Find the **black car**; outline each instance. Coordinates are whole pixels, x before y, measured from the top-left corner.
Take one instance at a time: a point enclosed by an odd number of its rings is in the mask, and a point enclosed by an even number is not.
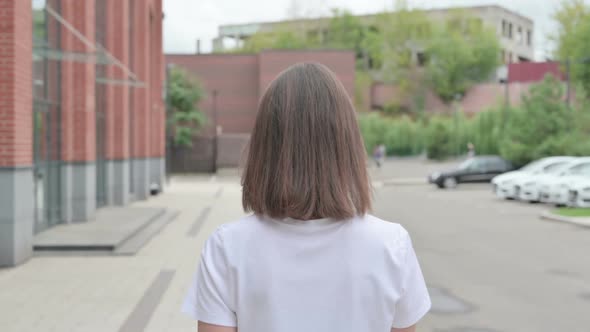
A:
[[[436,184],[439,188],[455,188],[459,183],[478,182],[489,182],[494,177],[505,172],[510,171],[514,169],[511,163],[498,156],[476,156],[466,160],[455,169],[444,172],[436,172],[430,175],[428,179],[430,183]]]

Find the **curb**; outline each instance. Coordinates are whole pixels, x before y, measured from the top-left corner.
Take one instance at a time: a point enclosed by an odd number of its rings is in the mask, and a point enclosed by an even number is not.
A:
[[[420,178],[392,178],[394,179],[390,179],[381,181],[385,186],[392,185],[427,185],[428,183],[426,179]]]
[[[546,220],[558,222],[563,222],[590,228],[590,218],[578,217],[571,217],[561,216],[553,213],[549,211],[544,211],[546,212],[541,213],[540,218]]]

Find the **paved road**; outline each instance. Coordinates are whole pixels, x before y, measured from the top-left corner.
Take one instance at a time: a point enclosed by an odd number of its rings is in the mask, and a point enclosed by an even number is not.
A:
[[[516,331],[521,332],[590,331],[590,229],[540,220],[537,214],[547,207],[496,200],[485,185],[467,185],[453,191],[443,191],[424,185],[412,186],[385,187],[377,190],[375,211],[377,215],[403,224],[411,234],[434,301],[433,309],[421,325],[419,331],[434,332],[475,332]]]

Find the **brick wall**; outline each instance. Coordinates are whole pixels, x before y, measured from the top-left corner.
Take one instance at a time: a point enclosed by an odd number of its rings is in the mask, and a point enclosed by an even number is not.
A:
[[[167,63],[182,67],[199,79],[207,95],[198,106],[208,115],[210,125],[216,121],[213,113],[214,103],[213,92],[218,91],[215,102],[217,113],[217,125],[221,127],[223,133],[249,133],[253,127],[258,101],[258,57],[254,55],[235,55],[227,54],[221,55],[210,54],[206,55],[166,55]],[[214,136],[214,125],[204,130],[203,134]]]
[[[30,1],[0,0],[0,167],[27,166],[32,164],[32,86],[31,82],[32,76],[32,28],[31,5]]]
[[[151,37],[151,63],[150,67],[151,71],[150,75],[151,101],[151,116],[152,120],[151,135],[151,148],[150,155],[153,157],[161,157],[165,156],[165,109],[162,96],[163,96],[164,66],[162,25],[163,21],[162,12],[162,0],[151,0],[152,6]]]
[[[129,86],[125,85],[114,85],[106,84],[107,91],[106,128],[106,159],[126,159],[130,157],[129,148]],[[129,27],[129,1],[107,1],[107,21],[105,35],[106,43],[105,47],[109,50],[111,54],[125,65],[129,66]],[[123,69],[110,65],[105,68],[107,72],[107,77],[116,80],[129,79]]]
[[[335,72],[352,98],[354,94],[354,76],[355,60],[353,52],[345,51],[274,51],[268,50],[256,55],[213,54],[197,55],[190,54],[182,55],[166,55],[166,63],[182,67],[201,81],[206,93],[206,97],[199,106],[209,115],[210,123],[214,120],[213,113],[213,91],[217,90],[216,106],[217,112],[217,123],[221,128],[223,133],[249,133],[253,126],[256,114],[258,100],[268,84],[283,70],[298,62],[310,61],[323,63]],[[213,135],[212,129],[208,128],[206,133]]]
[[[96,157],[96,137],[95,132],[96,128],[95,99],[95,65],[91,63],[85,63],[66,61],[62,65],[62,160],[69,162],[79,162],[94,161]],[[80,1],[74,0],[62,0],[61,15],[90,42],[95,43],[95,0]],[[62,47],[63,51],[90,53],[95,51],[94,46],[85,44],[65,27],[62,27]]]
[[[565,73],[561,71],[559,62],[522,62],[518,63],[512,63],[508,65],[508,82],[536,82],[541,81],[548,73],[562,80],[566,77]]]
[[[354,95],[355,56],[353,52],[328,50],[314,51],[276,51],[268,50],[257,55],[253,54],[246,55],[240,54],[166,55],[166,63],[181,67],[199,79],[204,88],[206,96],[199,105],[209,120],[209,125],[201,130],[195,141],[196,149],[175,149],[172,153],[171,170],[196,171],[205,171],[211,169],[211,161],[215,159],[218,167],[238,166],[256,118],[258,100],[268,85],[281,71],[298,62],[321,62],[334,71],[343,84],[352,99]],[[214,146],[205,147],[208,144],[215,144],[211,137],[215,137],[215,123],[219,129],[216,154]],[[191,156],[182,157],[184,152]],[[214,91],[218,92],[214,99]],[[194,154],[205,154],[199,156]]]
[[[350,51],[333,50],[307,51],[292,51],[268,50],[260,53],[259,58],[259,94],[262,95],[270,82],[282,71],[292,65],[299,62],[318,62],[324,64],[334,72],[344,86],[350,97],[354,100],[355,60],[354,52]]]

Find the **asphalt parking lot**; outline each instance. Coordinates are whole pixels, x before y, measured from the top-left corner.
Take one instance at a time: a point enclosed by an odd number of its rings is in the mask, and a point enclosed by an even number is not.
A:
[[[551,207],[496,199],[489,184],[460,185],[456,190],[440,190],[428,185],[388,186],[376,189],[374,213],[381,218],[400,223],[411,233],[433,300],[433,309],[419,326],[419,331],[433,332],[570,331],[590,332],[590,233],[590,229],[538,219],[539,213]]]

